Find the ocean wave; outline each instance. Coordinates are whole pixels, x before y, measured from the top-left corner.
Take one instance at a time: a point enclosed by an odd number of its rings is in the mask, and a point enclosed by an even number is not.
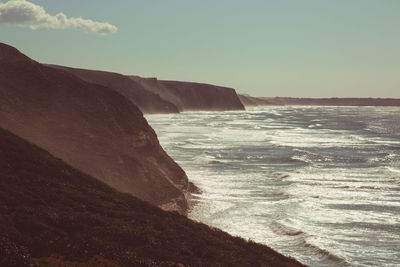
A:
[[[224,165],[228,163],[222,161],[216,160],[211,160],[207,162],[208,164],[217,165]]]
[[[273,173],[272,174],[279,179],[285,179],[290,177],[290,174],[286,173],[275,172]]]
[[[317,124],[313,124],[306,126],[309,128],[313,128],[320,127],[323,125],[318,123]]]
[[[289,227],[277,222],[274,222],[269,225],[269,226],[271,230],[275,233],[279,235],[296,236],[300,235],[304,235],[305,233],[299,230]]]
[[[346,261],[346,260],[330,252],[315,245],[308,243],[305,239],[302,243],[302,244],[307,250],[317,256],[321,262],[320,266],[321,265],[332,266],[350,266]]]
[[[400,168],[398,169],[399,168],[389,167],[385,167],[387,170],[393,173],[400,174]]]
[[[281,223],[274,221],[269,226],[272,232],[278,235],[285,236],[291,238],[286,243],[290,246],[296,246],[302,251],[303,255],[313,255],[313,259],[314,258],[318,259],[318,266],[350,266],[346,261],[346,260],[325,249],[321,248],[316,245],[312,244],[307,241],[309,235],[302,231],[285,225]]]
[[[294,149],[293,155],[291,157],[292,159],[305,162],[305,163],[314,164],[312,163],[330,162],[334,161],[333,158],[325,156],[324,156],[320,154],[305,150],[298,149]]]

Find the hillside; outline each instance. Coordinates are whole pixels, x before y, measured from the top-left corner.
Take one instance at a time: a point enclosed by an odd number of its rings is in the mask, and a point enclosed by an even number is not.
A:
[[[160,95],[161,97],[174,104],[178,107],[180,111],[200,110],[213,111],[244,110],[244,107],[240,101],[234,89],[226,87],[200,83],[173,81],[165,81],[154,78],[144,78],[137,76],[130,76],[131,79],[141,84],[147,90]]]
[[[44,265],[57,262],[62,266],[72,266],[72,262],[90,262],[96,266],[173,266],[179,263],[192,266],[300,266],[300,264],[277,253],[265,246],[235,238],[219,230],[192,221],[176,213],[167,212],[137,199],[129,194],[120,193],[101,182],[75,169],[41,149],[0,128],[0,266],[35,266],[38,262]]]
[[[0,126],[43,148],[72,166],[99,179],[121,191],[127,192],[151,203],[165,208],[185,212],[187,208],[186,194],[193,187],[188,181],[186,174],[162,149],[155,133],[136,106],[126,98],[113,90],[102,86],[84,81],[66,71],[45,66],[30,59],[11,46],[0,43]]]
[[[90,70],[66,67],[55,65],[46,65],[51,67],[63,69],[88,82],[99,84],[114,90],[126,97],[139,107],[140,110],[144,113],[178,113],[179,111],[175,105],[168,101],[162,98],[157,94],[144,89],[142,85],[126,76],[117,73],[102,71]]]

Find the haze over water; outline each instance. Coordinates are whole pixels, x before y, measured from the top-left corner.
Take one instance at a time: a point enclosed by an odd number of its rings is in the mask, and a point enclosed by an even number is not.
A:
[[[203,190],[203,194],[195,196],[196,204],[188,217],[225,230],[232,234],[264,243],[284,254],[294,257],[304,263],[313,266],[400,266],[400,107],[263,107],[246,111],[228,112],[191,112],[163,115],[148,115],[147,119],[158,135],[162,145],[168,153],[187,172],[189,179]]]

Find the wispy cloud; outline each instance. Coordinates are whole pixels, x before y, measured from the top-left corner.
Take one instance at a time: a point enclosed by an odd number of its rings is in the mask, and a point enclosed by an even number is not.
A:
[[[40,6],[25,0],[13,0],[3,3],[0,2],[0,23],[12,24],[27,27],[34,30],[39,29],[49,29],[62,30],[72,28],[86,32],[104,34],[112,33],[117,31],[117,27],[106,22],[97,22],[89,19],[77,18],[69,18],[63,13],[59,13],[55,15],[51,15],[45,11],[43,7]]]

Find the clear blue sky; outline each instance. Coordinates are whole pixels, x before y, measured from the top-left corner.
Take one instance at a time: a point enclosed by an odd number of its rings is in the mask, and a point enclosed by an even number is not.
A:
[[[204,0],[200,1],[188,0],[122,0],[118,1],[92,0],[31,0],[31,2],[41,6],[51,15],[62,12],[69,17],[80,17],[100,22],[107,22],[119,28],[116,32],[104,35],[84,32],[77,29],[33,29],[2,23],[0,25],[0,41],[13,45],[29,56],[41,62],[96,69],[167,79],[205,82],[234,87],[237,91],[257,96],[336,97],[400,97],[400,0],[278,0],[274,1],[260,0]],[[3,4],[8,1],[0,0]]]

